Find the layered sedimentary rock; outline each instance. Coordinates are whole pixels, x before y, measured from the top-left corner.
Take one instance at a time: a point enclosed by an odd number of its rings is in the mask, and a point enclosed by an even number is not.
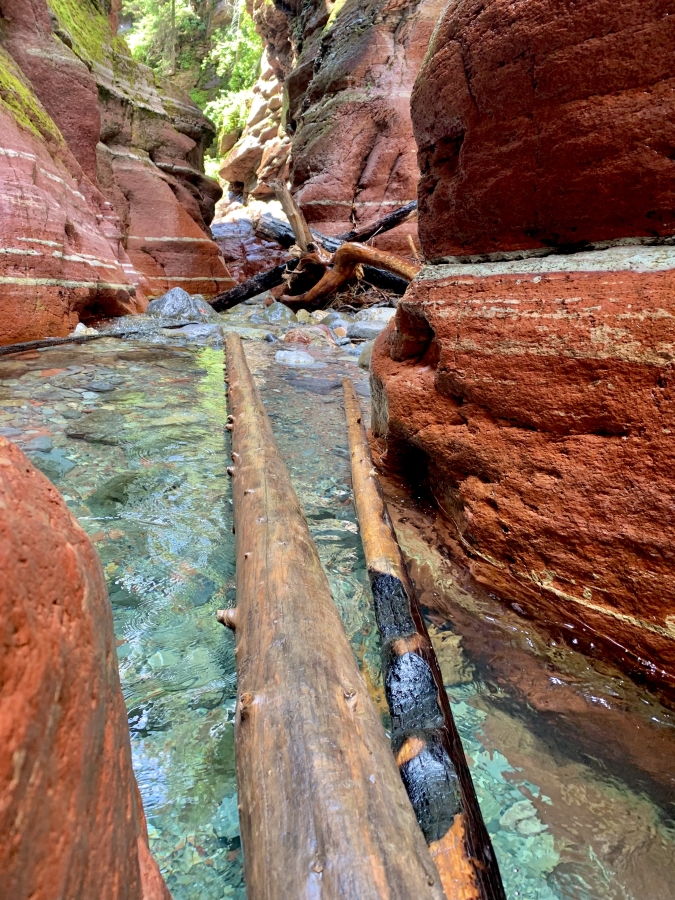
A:
[[[675,232],[675,77],[672,61],[675,44],[675,3],[671,0],[592,0],[577,5],[563,0],[529,0],[514,5],[510,0],[463,0],[450,4],[435,33],[412,96],[412,110],[422,176],[420,187],[420,235],[427,258],[550,246],[565,247],[614,238],[667,235]]]
[[[144,298],[132,280],[133,268],[120,240],[118,221],[111,205],[86,177],[67,146],[60,132],[39,102],[13,59],[0,47],[0,295],[3,313],[0,323],[0,343],[68,333],[82,317],[92,313],[121,315],[143,309]]]
[[[124,42],[111,33],[118,5],[85,0],[0,0],[0,110],[4,123],[0,144],[4,169],[0,205],[2,299],[5,312],[0,339],[5,342],[67,333],[80,317],[121,314],[144,309],[146,299],[176,285],[209,295],[231,286],[232,280],[207,229],[221,189],[201,172],[204,146],[213,136],[212,127],[190,100],[165,85],[157,85],[151,71],[132,60]]]
[[[530,614],[566,627],[571,639],[595,653],[600,645],[641,676],[675,686],[675,597],[672,589],[674,488],[675,253],[670,246],[647,246],[672,235],[672,90],[665,67],[675,48],[668,12],[675,11],[672,3],[591,3],[575,6],[551,0],[514,4],[462,0],[447,7],[413,93],[413,116],[421,163],[419,227],[426,256],[448,262],[426,267],[408,291],[391,330],[376,343],[373,356],[374,428],[411,477],[425,480],[454,526],[457,541],[480,580]],[[596,249],[568,255],[564,251],[591,241]]]
[[[637,671],[675,684],[675,595],[671,578],[675,561],[675,486],[671,477],[675,460],[675,252],[670,248],[625,248],[497,264],[426,267],[396,312],[396,327],[378,340],[373,356],[374,432],[387,437],[390,454],[400,456],[409,477],[426,480],[440,506],[455,524],[457,538],[478,577],[506,598],[518,600],[539,617],[585,625]]]
[[[237,141],[236,135],[224,135],[221,141],[221,151],[228,151],[220,172],[221,179],[230,183],[230,191],[234,197],[262,199],[273,197],[275,193],[268,183],[278,179],[288,180],[288,162],[291,143],[282,126],[282,85],[266,52],[263,56],[260,76],[253,89],[254,97],[243,133]],[[226,146],[234,138],[233,144]]]
[[[57,490],[14,445],[0,437],[0,566],[4,576],[0,588],[0,808],[2,895],[15,900],[58,900],[65,897],[102,900],[170,900],[169,893],[149,852],[144,814],[133,772],[125,706],[119,680],[111,610],[101,564],[90,541],[70,513]]]
[[[328,234],[337,234],[379,217],[415,198],[418,173],[409,107],[410,93],[433,29],[444,5],[443,0],[370,0],[366,4],[352,0],[343,3],[293,2],[276,7],[264,0],[253,0],[250,6],[256,25],[266,44],[267,59],[277,79],[283,83],[283,105],[278,114],[280,126],[273,138],[255,138],[249,126],[228,158],[221,174],[228,180],[257,185],[273,171],[282,171],[279,163],[290,152],[290,175],[294,192],[309,222]],[[412,223],[374,241],[380,248],[410,253],[407,235],[416,232]],[[243,162],[245,151],[254,167],[246,174],[233,168],[231,161]]]

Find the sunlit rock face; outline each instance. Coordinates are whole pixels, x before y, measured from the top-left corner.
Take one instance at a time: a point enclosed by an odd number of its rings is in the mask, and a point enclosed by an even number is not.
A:
[[[405,295],[392,329],[375,344],[373,358],[374,428],[410,476],[425,480],[454,526],[457,544],[482,582],[538,618],[569,626],[570,639],[596,653],[601,644],[636,674],[675,686],[675,613],[673,537],[675,430],[675,254],[670,246],[645,246],[675,232],[671,150],[672,106],[669,62],[675,49],[669,3],[540,3],[466,2],[450,3],[433,39],[413,93],[412,110],[421,163],[419,228],[427,256],[447,263],[427,266]],[[595,243],[595,250],[564,254],[585,241]],[[557,255],[541,255],[545,245],[557,245]]]
[[[0,437],[0,562],[3,575],[0,591],[0,781],[2,800],[0,807],[2,894],[15,900],[59,900],[66,897],[106,900],[171,900],[168,891],[149,851],[144,815],[133,772],[126,712],[119,680],[111,609],[101,564],[90,541],[70,513],[59,493],[13,444]]]
[[[143,311],[147,299],[177,285],[209,296],[234,283],[207,229],[222,190],[201,172],[204,146],[213,138],[212,126],[191,101],[166,85],[157,85],[151,71],[132,60],[124,42],[111,32],[119,4],[71,0],[0,0],[0,113],[4,121],[0,149],[3,176],[0,191],[0,232],[2,239],[0,294],[4,313],[0,333],[2,343],[68,333],[81,317]]]

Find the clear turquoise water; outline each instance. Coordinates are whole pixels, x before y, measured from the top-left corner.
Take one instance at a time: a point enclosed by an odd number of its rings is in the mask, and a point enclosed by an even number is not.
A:
[[[34,462],[51,477],[97,546],[110,588],[123,689],[129,712],[134,763],[149,822],[152,848],[176,900],[246,897],[236,813],[233,730],[236,684],[232,636],[215,621],[215,610],[234,604],[234,552],[223,390],[223,352],[216,346],[189,346],[179,340],[154,345],[105,339],[85,346],[51,350],[25,360],[0,360],[0,431],[27,448]],[[664,778],[662,797],[651,773],[642,784],[631,761],[623,778],[619,767],[604,763],[590,721],[574,746],[567,734],[556,743],[548,732],[558,726],[549,716],[534,716],[527,700],[493,677],[483,656],[456,645],[450,655],[462,670],[447,685],[510,899],[547,900],[625,898],[667,900],[675,894],[671,793]],[[352,374],[367,394],[367,376],[337,350],[313,351],[323,365],[303,372],[274,364],[274,346],[252,341],[244,344],[283,454],[309,522],[354,650],[386,722],[379,665],[379,649],[350,492],[347,447],[338,376]],[[645,720],[660,719],[659,729],[673,733],[673,719],[646,694],[627,694],[613,673],[601,677],[594,669],[581,686],[605,698],[615,685],[617,715],[612,726],[629,731],[644,723],[634,713],[635,703],[651,703]],[[511,627],[530,654],[532,665],[551,679],[551,658],[515,619],[506,621],[504,635],[492,636],[491,651],[509,653]],[[466,607],[449,634],[484,625],[492,610],[459,598]],[[597,765],[578,754],[586,739],[600,760]],[[573,663],[558,656],[554,662],[563,671]],[[105,391],[89,390],[92,380],[112,388]],[[663,771],[673,770],[673,754],[663,760]],[[447,625],[435,617],[441,636]]]

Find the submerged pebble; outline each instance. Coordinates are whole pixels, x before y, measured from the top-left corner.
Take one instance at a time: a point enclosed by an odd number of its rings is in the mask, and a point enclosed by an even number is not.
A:
[[[311,367],[316,364],[315,359],[309,354],[302,351],[278,351],[275,355],[275,361],[280,364],[292,367]]]

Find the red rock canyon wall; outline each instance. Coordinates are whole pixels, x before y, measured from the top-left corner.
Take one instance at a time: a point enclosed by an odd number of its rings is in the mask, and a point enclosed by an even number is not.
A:
[[[309,222],[329,234],[338,234],[383,215],[415,198],[419,174],[410,116],[410,94],[435,25],[444,6],[444,0],[347,0],[343,2],[293,2],[275,5],[261,0],[251,0],[250,9],[266,46],[266,67],[259,87],[261,100],[253,105],[245,133],[226,158],[221,175],[238,190],[260,197],[269,194],[262,181],[283,172],[288,159],[292,188]],[[408,234],[417,234],[414,223],[375,240],[375,246],[409,254]],[[274,78],[283,89],[282,97],[273,85]]]
[[[148,299],[175,285],[210,296],[234,283],[207,229],[221,189],[201,172],[204,144],[212,138],[211,126],[192,102],[164,85],[157,85],[151,71],[132,60],[122,39],[114,37],[106,12],[114,26],[118,3],[100,6],[89,0],[0,0],[0,167],[0,296],[3,312],[0,328],[0,343],[69,333],[80,318],[99,314],[116,315],[143,310]]]
[[[90,541],[70,513],[57,490],[12,443],[0,437],[0,568],[4,576],[0,585],[0,807],[2,896],[16,900],[61,900],[67,898],[106,900],[170,900],[170,896],[149,850],[143,809],[133,772],[126,711],[119,681],[111,609],[101,564]]]
[[[460,2],[449,4],[432,42],[413,93],[413,119],[420,152],[420,234],[427,257],[448,259],[446,265],[428,265],[408,291],[391,329],[377,341],[373,357],[374,431],[386,437],[390,455],[429,483],[477,577],[532,616],[567,626],[571,639],[592,653],[601,645],[638,676],[675,687],[674,489],[675,251],[669,246],[645,246],[675,233],[672,58],[675,51],[674,2],[571,3],[555,0]],[[565,256],[571,245],[614,241],[614,246]],[[541,256],[548,245],[559,249],[556,255]]]

